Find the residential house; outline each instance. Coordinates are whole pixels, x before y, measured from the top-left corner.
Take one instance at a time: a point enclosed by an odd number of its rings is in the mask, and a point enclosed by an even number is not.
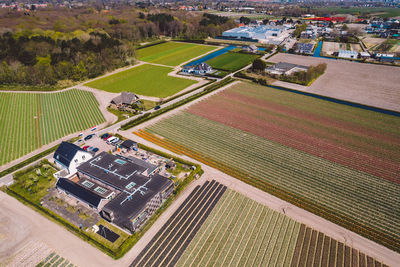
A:
[[[243,51],[256,54],[257,52],[258,54],[258,50],[257,46],[253,45],[248,45],[250,46],[243,46],[242,49]]]
[[[53,157],[56,165],[61,169],[69,174],[73,174],[77,172],[77,167],[81,164],[89,160],[93,157],[92,154],[88,153],[78,146],[74,144],[67,142],[62,142],[59,146],[55,152]]]
[[[134,93],[128,92],[123,92],[118,96],[116,97],[111,100],[110,107],[115,109],[131,111],[131,108],[132,104],[137,103],[139,103],[139,98]]]
[[[310,68],[309,67],[301,65],[294,64],[285,62],[280,62],[266,68],[266,72],[270,74],[277,75],[290,75],[296,72],[302,71],[306,71]]]
[[[187,65],[182,68],[182,72],[188,74],[203,75],[211,73],[214,71],[211,66],[209,66],[206,62],[205,64],[204,62],[199,64],[188,66]]]

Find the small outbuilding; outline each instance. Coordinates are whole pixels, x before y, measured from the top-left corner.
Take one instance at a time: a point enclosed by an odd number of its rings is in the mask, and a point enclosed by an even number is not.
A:
[[[137,142],[135,142],[129,139],[128,139],[121,143],[122,148],[126,150],[127,151],[133,150],[137,151],[138,147]]]

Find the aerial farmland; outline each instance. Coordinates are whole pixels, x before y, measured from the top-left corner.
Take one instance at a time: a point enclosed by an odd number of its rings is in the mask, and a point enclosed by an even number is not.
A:
[[[399,249],[400,232],[398,226],[400,222],[398,202],[400,194],[399,178],[400,121],[398,117],[338,104],[301,95],[246,83],[240,83],[223,92],[192,106],[188,109],[137,132],[138,135],[175,152],[187,155],[290,202],[361,234],[395,250]]]
[[[344,60],[337,60],[279,53],[267,60],[271,62],[286,62],[308,66],[323,63],[327,63],[327,68],[325,73],[309,86],[305,86],[279,81],[273,83],[273,85],[282,86],[288,88],[317,94],[325,96],[344,100],[389,110],[400,111],[399,98],[400,100],[400,90],[397,89],[400,82],[400,68],[392,66],[384,66],[380,65],[351,62]]]
[[[366,266],[367,262],[381,267],[383,265],[364,253],[350,247],[286,216],[248,198],[214,181],[208,182],[196,188],[149,243],[133,263],[134,266],[160,266],[258,266],[264,264],[268,266],[332,266],[336,263],[340,266]]]
[[[98,102],[92,93],[80,90],[74,89],[63,92],[53,93],[0,93],[0,100],[1,104],[0,111],[0,141],[1,145],[0,160],[0,166],[29,153],[41,147],[67,135],[86,129],[105,122],[104,117],[100,111]]]

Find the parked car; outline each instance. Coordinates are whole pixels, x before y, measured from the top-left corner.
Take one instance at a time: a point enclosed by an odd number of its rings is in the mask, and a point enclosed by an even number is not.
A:
[[[111,136],[107,133],[104,134],[99,137],[104,140],[108,137]]]
[[[95,147],[90,146],[85,150],[88,152],[92,152],[94,148]]]
[[[92,152],[96,152],[95,153],[99,151],[99,148],[95,147],[92,149]]]
[[[90,146],[84,146],[82,149],[86,151],[87,151]]]
[[[86,141],[90,139],[94,136],[94,134],[90,134],[88,135],[83,139]]]
[[[104,138],[103,140],[107,141],[108,140],[114,136],[110,135],[109,136]]]
[[[77,142],[76,140],[76,145],[78,145],[78,146],[83,144],[85,142],[81,139],[80,138]]]
[[[114,145],[118,143],[120,140],[117,136],[116,138],[111,141],[109,142]]]
[[[162,106],[158,105],[154,107],[154,110],[157,110],[161,108],[161,107]]]
[[[107,138],[107,143],[110,144],[113,142],[115,142],[113,141],[118,139],[118,140],[120,139],[114,136],[112,137],[108,139]]]

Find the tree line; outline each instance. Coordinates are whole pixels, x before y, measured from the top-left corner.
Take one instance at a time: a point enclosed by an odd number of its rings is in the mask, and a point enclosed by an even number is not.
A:
[[[235,26],[233,21],[225,17],[205,13],[181,12],[153,10],[116,10],[103,14],[89,8],[72,10],[54,8],[54,9],[32,11],[30,19],[17,13],[0,11],[0,25],[7,25],[7,28],[0,28],[0,84],[43,85],[56,85],[64,80],[77,81],[95,77],[116,68],[132,64],[135,57],[135,51],[134,47],[144,41],[157,39],[161,36],[184,39],[199,39],[222,34],[222,32]]]

